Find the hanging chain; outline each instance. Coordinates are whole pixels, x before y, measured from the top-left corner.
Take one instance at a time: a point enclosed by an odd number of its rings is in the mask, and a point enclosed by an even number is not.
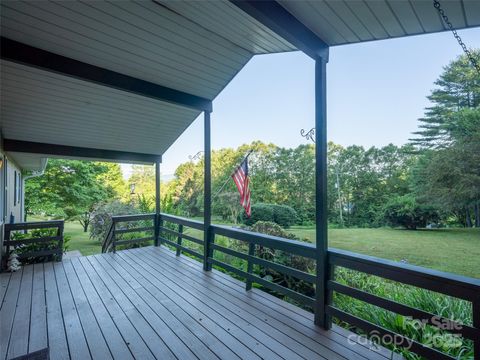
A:
[[[480,75],[480,66],[476,59],[471,52],[467,47],[453,26],[441,5],[438,0],[433,0],[433,4],[435,8],[438,12],[445,23],[454,36],[457,41],[462,48],[464,52],[467,56],[469,60],[472,65],[477,71]],[[315,128],[313,128],[308,131],[301,129],[300,133],[302,137],[304,137],[308,140],[315,142]]]
[[[438,12],[445,23],[453,34],[455,38],[459,44],[462,48],[464,52],[467,56],[473,66],[477,71],[480,75],[480,66],[470,50],[467,47],[458,34],[456,30],[453,26],[441,5],[439,1],[437,0],[433,0],[433,4],[435,8]]]

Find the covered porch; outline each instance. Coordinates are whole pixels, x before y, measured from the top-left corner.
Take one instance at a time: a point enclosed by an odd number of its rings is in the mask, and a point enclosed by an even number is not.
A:
[[[26,266],[19,272],[1,274],[2,322],[1,359],[9,359],[49,347],[51,359],[269,359],[391,359],[394,354],[384,348],[371,344],[358,336],[337,326],[328,331],[313,325],[313,314],[257,289],[246,292],[243,283],[219,271],[204,272],[200,263],[187,257],[176,257],[173,252],[163,247],[145,247],[104,254]]]
[[[390,359],[397,355],[333,324],[332,317],[363,331],[399,338],[398,345],[427,358],[448,360],[452,357],[334,307],[333,294],[340,293],[398,314],[427,321],[432,327],[437,316],[336,282],[335,267],[341,267],[465,300],[472,304],[473,324],[457,324],[454,320],[441,318],[463,337],[475,342],[475,357],[480,354],[480,282],[471,279],[329,248],[327,229],[327,153],[326,80],[330,46],[447,30],[437,14],[419,2],[386,1],[370,7],[358,2],[354,13],[344,1],[330,2],[333,12],[323,2],[227,1],[196,3],[159,1],[143,2],[37,2],[3,1],[2,5],[1,64],[2,88],[2,116],[0,126],[3,150],[26,171],[36,171],[43,158],[54,157],[156,164],[156,213],[114,218],[103,244],[103,254],[25,266],[16,273],[1,273],[1,359],[10,359],[47,348],[51,358],[130,358],[359,359]],[[315,68],[315,119],[316,243],[309,244],[211,224],[211,120],[214,99],[253,55],[300,50],[313,59]],[[160,168],[163,154],[198,116],[203,115],[204,187],[203,221],[195,221],[160,213]],[[305,272],[260,258],[256,251],[261,246],[313,260],[315,271]],[[254,266],[266,267],[311,284],[315,294],[306,295],[255,275]],[[448,6],[458,29],[480,25],[480,12],[474,2],[448,1]],[[57,224],[56,247],[31,256],[62,256],[63,224]],[[27,227],[53,227],[49,224],[6,224],[1,250],[12,241],[9,231]],[[243,260],[246,266],[240,269],[215,257],[219,252]],[[311,313],[254,287],[260,286],[312,309]],[[243,243],[244,252],[217,242],[222,237]],[[148,242],[155,246],[126,250],[121,247]],[[335,26],[325,26],[327,18]],[[246,285],[233,277],[246,279]],[[23,243],[38,241],[24,238]],[[138,234],[126,238],[122,234]]]

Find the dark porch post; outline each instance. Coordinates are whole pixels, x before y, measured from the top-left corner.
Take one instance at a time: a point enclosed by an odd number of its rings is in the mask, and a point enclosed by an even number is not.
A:
[[[208,259],[211,255],[211,249],[210,244],[212,240],[211,227],[211,125],[210,112],[205,110],[204,115],[204,262],[203,264],[204,270],[211,271],[212,265],[208,261]]]
[[[316,59],[315,66],[315,136],[316,144],[315,153],[316,163],[315,167],[316,191],[316,292],[315,319],[315,324],[327,329],[331,326],[329,318],[326,314],[327,296],[328,266],[328,234],[327,205],[327,131],[326,108],[326,71],[327,59],[320,57]]]
[[[159,243],[160,223],[160,210],[161,212],[160,205],[160,162],[158,159],[155,163],[155,218],[155,238],[154,242],[155,246],[159,246],[160,242]]]

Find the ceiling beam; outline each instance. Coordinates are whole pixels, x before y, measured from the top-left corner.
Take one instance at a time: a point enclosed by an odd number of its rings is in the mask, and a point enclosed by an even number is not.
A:
[[[44,50],[19,42],[1,36],[1,49],[0,53],[1,59],[10,61],[71,77],[143,96],[202,111],[212,111],[212,101],[208,99],[163,86],[151,82],[136,78],[113,71],[76,60]]]
[[[276,1],[270,0],[259,1],[257,0],[229,0],[236,6],[261,23],[269,28],[309,56],[316,60],[320,57],[328,61],[329,45],[320,38]]]
[[[149,154],[130,152],[110,150],[60,145],[56,144],[41,143],[11,139],[3,139],[3,150],[9,152],[17,152],[26,153],[47,155],[63,157],[70,157],[101,160],[111,160],[119,162],[129,162],[150,163],[161,162],[161,155]]]

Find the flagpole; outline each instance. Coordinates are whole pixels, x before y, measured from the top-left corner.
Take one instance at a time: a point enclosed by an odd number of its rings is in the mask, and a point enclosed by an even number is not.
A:
[[[232,176],[235,172],[234,170],[231,174],[225,181],[221,187],[215,194],[212,198],[212,201],[216,198],[225,187],[228,182]],[[240,164],[242,164],[250,155],[253,151],[253,149],[251,149],[246,155]],[[234,168],[236,169],[241,165],[239,165]]]

